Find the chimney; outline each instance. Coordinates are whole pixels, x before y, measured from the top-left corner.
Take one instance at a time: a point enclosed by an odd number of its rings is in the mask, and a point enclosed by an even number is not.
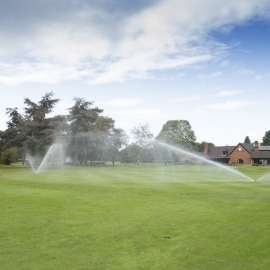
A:
[[[204,143],[204,153],[208,153],[208,143]]]
[[[255,141],[255,144],[254,151],[258,152],[259,151],[258,142],[259,141]]]

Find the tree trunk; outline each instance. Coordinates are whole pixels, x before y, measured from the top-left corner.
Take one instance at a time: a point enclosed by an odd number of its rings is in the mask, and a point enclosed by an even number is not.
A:
[[[75,168],[77,166],[78,162],[78,155],[77,151],[75,151],[74,164]]]
[[[84,165],[87,165],[87,155],[85,153],[84,158]]]

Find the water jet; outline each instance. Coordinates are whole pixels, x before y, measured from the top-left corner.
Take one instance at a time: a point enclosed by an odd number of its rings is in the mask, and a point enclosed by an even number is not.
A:
[[[30,156],[32,155],[27,154],[26,158],[28,159],[28,162],[30,166],[34,173],[38,174],[47,170],[50,162],[53,164],[51,165],[58,164],[62,164],[64,160],[64,156],[63,145],[59,143],[55,143],[49,147],[44,157],[37,168],[36,170],[35,164],[38,162],[39,164],[39,158],[35,157]]]
[[[214,165],[220,168],[235,174],[247,179],[251,181],[255,181],[255,182],[257,181],[253,179],[238,171],[230,167],[214,161],[208,159],[200,156],[194,153],[187,151],[175,146],[165,143],[156,140],[156,144],[157,142],[159,145],[172,150],[189,156],[190,157],[200,160],[208,164]]]

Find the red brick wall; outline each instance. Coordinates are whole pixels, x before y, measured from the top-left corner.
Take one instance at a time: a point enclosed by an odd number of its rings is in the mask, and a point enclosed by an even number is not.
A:
[[[252,159],[250,157],[250,153],[240,145],[238,145],[235,150],[231,153],[230,158],[230,164],[238,164],[237,160],[242,159],[244,165],[252,165]],[[241,147],[241,150],[239,150],[239,147]]]

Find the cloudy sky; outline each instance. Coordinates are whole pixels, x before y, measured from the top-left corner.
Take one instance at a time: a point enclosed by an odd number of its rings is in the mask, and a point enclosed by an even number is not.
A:
[[[248,135],[251,139],[261,141],[266,130],[270,130],[270,0],[135,0],[39,0],[1,0],[0,15],[0,129],[6,129],[5,107],[17,107],[23,113],[23,99],[27,97],[36,102],[47,92],[53,91],[61,100],[54,112],[56,114],[67,114],[67,108],[72,106],[74,97],[83,97],[104,110],[104,115],[112,117],[116,120],[116,126],[122,128],[129,134],[131,128],[140,124],[149,123],[152,132],[156,137],[167,120],[184,119],[190,122],[198,141],[211,141],[218,145],[234,145],[243,140]]]

